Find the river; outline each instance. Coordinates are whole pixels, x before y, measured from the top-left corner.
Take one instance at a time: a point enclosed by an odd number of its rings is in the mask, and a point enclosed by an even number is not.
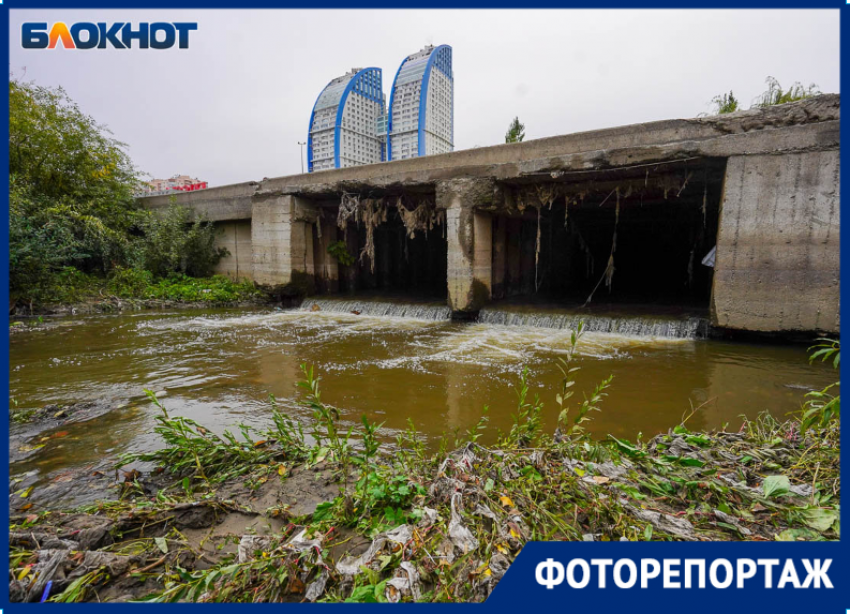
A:
[[[560,375],[555,363],[569,348],[571,319],[486,312],[478,323],[449,322],[447,308],[439,305],[363,303],[324,299],[290,311],[270,308],[182,310],[52,318],[43,329],[10,335],[10,395],[18,410],[93,400],[115,408],[96,419],[63,425],[26,440],[27,425],[12,424],[13,446],[44,445],[12,463],[11,475],[27,477],[17,482],[55,490],[54,503],[80,502],[66,476],[107,470],[120,453],[155,449],[161,444],[153,429],[156,410],[144,397],[143,389],[167,392],[162,401],[171,413],[187,416],[217,431],[244,423],[259,428],[269,423],[268,394],[275,394],[280,405],[293,415],[305,417],[296,389],[301,363],[313,364],[321,375],[323,400],[340,408],[343,420],[353,424],[363,414],[385,425],[382,434],[389,439],[410,420],[433,444],[444,431],[471,429],[488,405],[489,424],[484,440],[493,441],[498,429],[509,430],[516,405],[515,385],[524,366],[530,370],[531,391],[544,401],[545,428],[552,432],[556,414],[554,398]],[[761,345],[695,339],[693,321],[606,319],[592,321],[578,348],[577,399],[608,375],[614,375],[608,398],[586,426],[596,435],[646,439],[673,426],[699,406],[687,423],[692,429],[739,428],[742,414],[752,418],[765,409],[779,418],[799,408],[805,392],[836,380],[836,374],[825,365],[808,365],[805,345]],[[43,439],[62,429],[63,436]]]

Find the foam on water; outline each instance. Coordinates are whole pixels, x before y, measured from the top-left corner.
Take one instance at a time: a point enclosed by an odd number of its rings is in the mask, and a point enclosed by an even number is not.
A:
[[[707,325],[705,319],[696,317],[672,318],[639,316],[615,317],[587,314],[540,312],[522,312],[491,308],[483,308],[479,315],[479,322],[507,326],[518,326],[564,330],[575,330],[580,322],[584,322],[584,330],[588,332],[617,334],[622,336],[685,339],[691,339],[704,335]]]
[[[447,305],[434,303],[414,303],[344,299],[319,299],[311,298],[304,301],[301,307],[301,311],[313,311],[315,306],[319,307],[318,312],[324,312],[353,314],[377,317],[408,318],[431,321],[439,321],[450,320],[451,312]]]

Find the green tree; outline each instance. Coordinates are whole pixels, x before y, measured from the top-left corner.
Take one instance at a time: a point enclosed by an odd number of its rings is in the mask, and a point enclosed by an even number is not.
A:
[[[14,299],[44,300],[85,294],[85,286],[116,271],[139,282],[152,281],[151,275],[165,276],[175,273],[207,277],[227,250],[215,246],[216,227],[202,220],[193,220],[187,210],[171,205],[160,218],[136,203],[133,193],[140,180],[123,143],[113,138],[109,130],[81,111],[62,88],[47,88],[12,78],[9,85],[10,127],[9,146],[10,168],[10,293]]]
[[[133,199],[136,172],[122,143],[114,139],[108,130],[83,113],[62,88],[48,88],[12,79],[9,85],[10,121],[9,126],[10,214],[10,285],[12,290],[41,281],[60,267],[71,265],[86,271],[106,271],[129,257],[131,248],[131,231],[140,215]]]
[[[525,136],[524,131],[525,125],[519,122],[518,117],[515,117],[511,123],[505,137],[505,143],[511,143],[522,142]]]

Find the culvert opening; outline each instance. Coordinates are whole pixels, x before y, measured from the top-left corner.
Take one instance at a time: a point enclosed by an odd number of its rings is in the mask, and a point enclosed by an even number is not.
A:
[[[333,218],[334,241],[314,242],[314,248],[327,250],[330,243],[338,243],[337,249],[346,252],[341,257],[333,256],[339,264],[338,284],[334,287],[318,287],[319,292],[361,296],[371,296],[397,300],[409,299],[446,301],[447,293],[447,238],[444,212],[436,210],[434,195],[395,196],[376,198],[361,198],[354,195],[343,196],[339,209],[326,210],[325,218]]]
[[[559,177],[546,176],[547,181],[512,186],[514,207],[505,214],[493,217],[493,299],[517,297],[513,301],[534,300],[591,310],[609,307],[632,309],[673,309],[680,307],[707,313],[711,292],[713,273],[710,254],[716,243],[725,160],[703,159]]]

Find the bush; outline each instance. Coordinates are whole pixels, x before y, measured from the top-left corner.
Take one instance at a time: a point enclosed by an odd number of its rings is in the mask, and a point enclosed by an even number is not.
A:
[[[107,286],[112,294],[122,298],[143,298],[146,294],[153,281],[153,275],[148,271],[135,268],[128,268],[118,267],[110,273]]]
[[[204,279],[193,278],[182,274],[173,274],[149,287],[146,293],[146,298],[184,302],[199,302],[197,301],[224,303],[243,301],[259,296],[259,292],[251,281],[234,282],[223,276],[215,276]]]
[[[151,215],[141,226],[144,236],[141,241],[140,258],[142,267],[157,276],[164,277],[172,273],[179,273],[199,277],[206,277],[212,274],[216,264],[230,252],[225,248],[215,248],[215,240],[218,230],[212,223],[201,219],[192,220],[191,211],[172,202],[161,216]]]

